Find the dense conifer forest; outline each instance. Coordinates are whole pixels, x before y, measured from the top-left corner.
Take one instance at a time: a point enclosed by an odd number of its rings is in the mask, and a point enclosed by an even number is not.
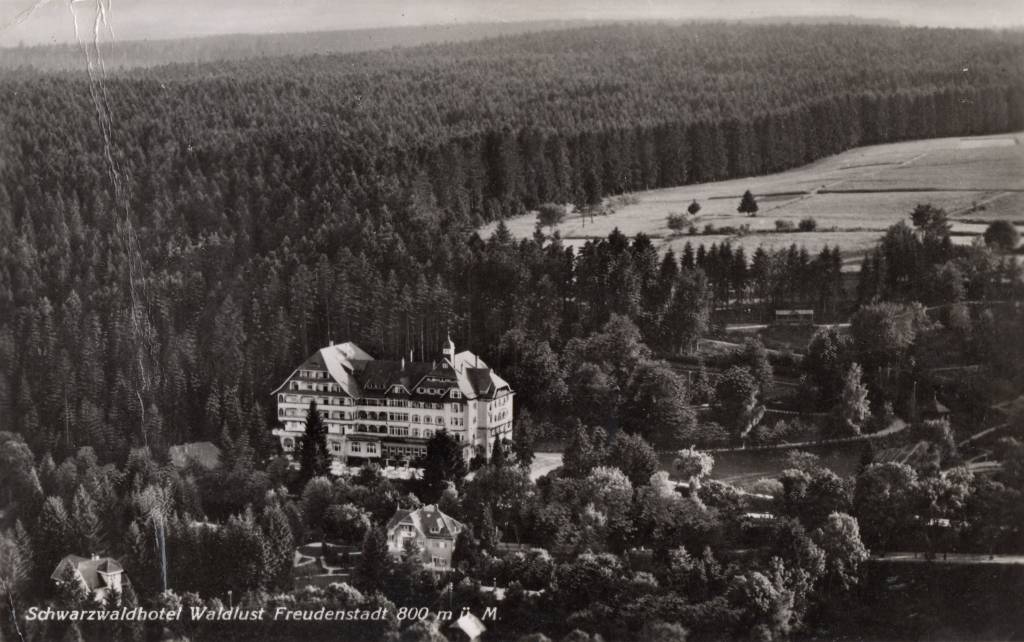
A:
[[[498,347],[514,328],[557,349],[600,328],[614,312],[634,319],[649,344],[667,353],[683,351],[706,324],[705,273],[661,261],[645,238],[612,237],[576,252],[545,240],[476,239],[474,226],[553,202],[592,206],[610,194],[784,170],[857,145],[913,138],[999,132],[1024,128],[1024,37],[1013,33],[848,26],[698,25],[609,26],[368,53],[160,67],[111,73],[0,72],[0,425],[22,433],[37,452],[68,453],[89,443],[103,460],[122,460],[132,444],[162,448],[185,440],[266,439],[270,390],[300,359],[329,340],[353,339],[378,356],[433,355],[445,333],[503,366]],[[782,271],[779,296],[835,306],[838,251],[812,258],[794,248],[788,257],[796,271],[820,260],[819,283]],[[713,293],[718,300],[744,296],[732,288],[747,264],[714,247]]]

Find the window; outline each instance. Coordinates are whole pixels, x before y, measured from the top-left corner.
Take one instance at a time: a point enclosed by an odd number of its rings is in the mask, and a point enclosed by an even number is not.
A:
[[[332,450],[335,452],[341,452],[341,444],[338,442],[332,442],[331,447],[332,445]]]
[[[376,444],[367,444],[367,453],[376,453],[377,449]]]
[[[283,446],[285,450],[292,450],[294,447],[294,443],[293,439],[289,438],[285,438],[282,442]]]
[[[362,451],[361,444],[359,443],[352,443],[351,446],[351,452],[357,453],[361,453]]]

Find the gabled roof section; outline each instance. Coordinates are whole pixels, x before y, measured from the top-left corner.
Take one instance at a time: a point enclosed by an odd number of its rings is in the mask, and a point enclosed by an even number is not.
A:
[[[390,531],[395,526],[401,523],[406,522],[413,524],[412,520],[408,518],[412,511],[399,508],[397,508],[395,513],[390,519],[385,530]]]
[[[511,388],[508,383],[494,372],[484,361],[470,351],[463,351],[454,356],[453,365],[459,376],[460,388],[465,396],[469,398],[482,397],[486,398],[495,396],[499,391],[504,390],[511,392]]]
[[[326,370],[347,395],[358,398],[362,393],[359,383],[354,374],[359,364],[374,361],[373,357],[352,342],[346,342],[322,348],[308,357],[299,368],[293,371],[281,386],[274,390],[271,394],[276,394],[301,370]]]
[[[67,566],[71,566],[82,579],[88,588],[93,591],[107,586],[105,576],[123,572],[123,568],[114,558],[104,557],[87,558],[76,555],[68,555],[61,560],[51,575],[51,579],[61,582]]]
[[[398,525],[406,524],[414,526],[422,536],[437,538],[449,538],[454,539],[461,531],[465,529],[465,525],[444,513],[436,505],[430,504],[415,510],[408,510],[398,509],[389,521],[387,527],[388,532]]]
[[[365,363],[357,375],[363,388],[379,394],[387,392],[392,386],[399,385],[411,392],[415,385],[427,375],[432,369],[432,365],[428,363],[377,360]]]

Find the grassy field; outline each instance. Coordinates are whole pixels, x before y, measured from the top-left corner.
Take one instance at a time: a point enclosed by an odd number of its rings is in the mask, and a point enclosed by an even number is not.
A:
[[[1024,227],[1024,132],[997,136],[933,139],[858,148],[784,173],[634,193],[628,205],[618,206],[612,214],[591,219],[572,214],[558,229],[568,245],[580,245],[589,239],[606,236],[616,227],[629,236],[642,232],[654,237],[659,248],[680,250],[686,242],[710,245],[727,239],[751,252],[759,246],[780,247],[795,243],[815,252],[825,244],[842,247],[845,269],[856,270],[864,253],[887,227],[907,217],[917,203],[929,203],[946,209],[953,220],[957,243],[969,243],[991,220],[1008,219]],[[703,207],[690,221],[700,233],[675,235],[667,228],[666,217],[671,213],[683,213],[693,198]],[[780,218],[795,225],[804,217],[813,217],[819,226],[816,232],[775,233],[775,221]],[[749,217],[735,212],[741,194],[749,188],[755,195],[761,208],[757,217]],[[514,236],[532,236],[536,217],[530,214],[505,221]],[[706,225],[738,227],[749,224],[751,233],[743,236],[703,234]],[[493,233],[495,223],[481,229],[485,237]]]

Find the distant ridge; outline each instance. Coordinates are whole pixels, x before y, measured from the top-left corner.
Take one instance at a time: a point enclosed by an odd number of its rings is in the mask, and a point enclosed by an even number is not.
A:
[[[831,16],[826,14],[816,16],[773,16],[744,19],[738,21],[750,24],[806,24],[810,25],[829,24],[862,25],[892,27],[905,26],[899,20],[880,18],[870,18],[852,15]]]
[[[231,34],[172,39],[118,41],[102,45],[104,64],[109,68],[149,67],[170,64],[206,63],[221,60],[241,60],[268,57],[361,52],[429,44],[462,42],[495,37],[597,25],[604,21],[558,21],[476,23],[265,34]],[[61,44],[18,47],[0,47],[0,69],[30,67],[44,71],[59,71],[83,68],[82,52],[77,44]]]
[[[679,24],[697,22],[732,22],[769,25],[793,24],[798,25],[842,24],[899,27],[901,23],[894,20],[822,15],[818,16],[773,16],[760,18],[664,20],[572,20],[450,24],[320,31],[253,34],[243,33],[168,39],[127,40],[101,45],[106,67],[116,69],[159,66],[169,64],[198,64],[219,61],[235,61],[268,57],[350,53],[442,43],[453,43],[529,33],[578,28],[619,22],[626,23],[656,22],[666,24]],[[0,47],[0,70],[29,67],[42,71],[63,71],[83,68],[82,50],[75,43],[10,47]]]

